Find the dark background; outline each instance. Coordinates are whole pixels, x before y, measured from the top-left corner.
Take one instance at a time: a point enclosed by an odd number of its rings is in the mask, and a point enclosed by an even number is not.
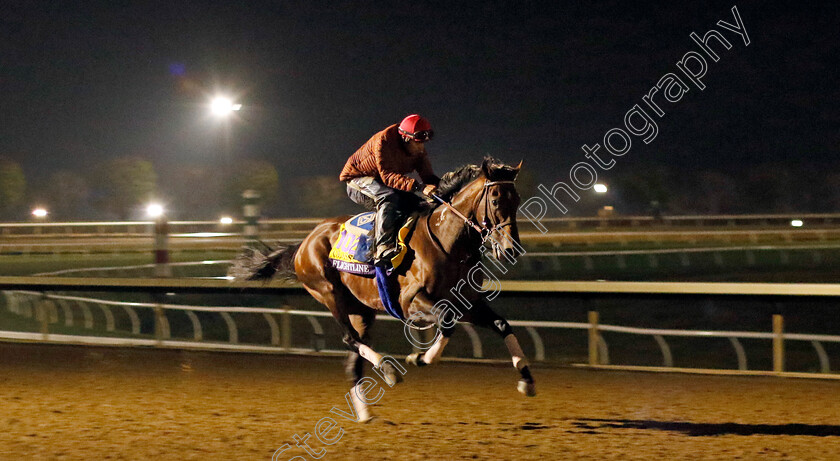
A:
[[[60,169],[91,171],[108,158],[137,155],[154,163],[163,191],[184,178],[168,173],[189,164],[223,171],[246,159],[265,159],[278,169],[283,195],[302,194],[288,186],[301,177],[338,174],[347,157],[373,133],[415,111],[430,118],[437,136],[429,146],[438,173],[491,154],[511,163],[524,159],[532,181],[550,183],[567,178],[570,166],[584,158],[580,145],[600,142],[605,131],[622,125],[624,113],[640,100],[664,73],[677,72],[675,64],[687,50],[698,50],[688,34],[718,28],[733,44],[731,51],[717,48],[722,60],[709,63],[705,92],[693,88],[680,102],[666,105],[658,136],[649,146],[638,142],[602,180],[615,185],[616,201],[629,211],[643,211],[650,199],[664,198],[670,212],[832,211],[839,205],[836,149],[840,140],[838,100],[838,4],[834,2],[597,2],[384,2],[380,1],[12,2],[3,2],[0,20],[0,85],[3,95],[0,117],[0,155],[21,163],[30,188],[38,188],[38,178]],[[207,100],[219,90],[234,96],[244,107],[227,125],[207,115]],[[740,37],[715,25],[719,19],[734,23],[731,6],[736,5],[752,42],[746,48]],[[735,203],[694,206],[699,197],[736,186]],[[708,185],[711,172],[725,176],[725,186]],[[275,204],[276,215],[298,213],[299,209]]]

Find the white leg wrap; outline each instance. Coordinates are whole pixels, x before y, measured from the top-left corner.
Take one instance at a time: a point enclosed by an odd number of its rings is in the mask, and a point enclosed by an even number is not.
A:
[[[523,351],[517,339],[514,334],[510,334],[503,339],[512,357],[513,366],[520,370],[528,365],[528,362]]]
[[[352,403],[356,412],[358,418],[358,422],[362,423],[366,423],[372,419],[368,406],[358,395],[359,390],[358,385],[351,388],[350,392],[351,398]]]
[[[375,367],[379,367],[382,360],[382,356],[369,347],[365,345],[359,345],[359,354],[364,358],[374,365]]]
[[[442,355],[443,351],[445,347],[448,343],[450,339],[441,335],[428,351],[427,350],[423,356],[422,360],[427,364],[432,364],[437,363]]]

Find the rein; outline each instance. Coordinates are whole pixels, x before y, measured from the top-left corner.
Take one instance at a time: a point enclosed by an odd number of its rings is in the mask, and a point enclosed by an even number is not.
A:
[[[463,220],[465,224],[471,227],[480,233],[484,234],[483,233],[485,229],[481,227],[469,218],[464,215],[459,211],[451,205],[436,194],[432,194],[432,197],[438,201],[457,216]]]
[[[499,223],[491,227],[488,226],[487,219],[489,205],[485,199],[485,219],[481,226],[466,216],[436,194],[432,194],[432,197],[464,221],[465,224],[478,232],[481,237],[481,243],[484,244],[487,240],[491,238],[492,233],[512,224],[510,220],[504,223]],[[501,184],[514,184],[513,180],[499,181],[492,181],[486,180],[481,195],[478,200],[480,202],[484,197],[489,187]]]

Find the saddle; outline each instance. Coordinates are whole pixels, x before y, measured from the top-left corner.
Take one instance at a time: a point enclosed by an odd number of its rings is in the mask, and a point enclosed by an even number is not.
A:
[[[376,272],[373,263],[374,231],[375,212],[364,212],[356,215],[344,222],[340,227],[338,239],[333,246],[329,254],[329,258],[332,265],[337,270],[363,276],[374,277]],[[393,270],[398,270],[407,259],[410,236],[420,213],[413,213],[405,222],[397,232],[397,244],[399,251],[391,260]]]

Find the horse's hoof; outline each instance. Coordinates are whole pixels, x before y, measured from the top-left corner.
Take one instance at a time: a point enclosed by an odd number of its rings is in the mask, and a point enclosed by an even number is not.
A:
[[[536,389],[534,381],[519,380],[517,386],[517,390],[525,396],[532,397],[536,395]]]
[[[383,365],[381,369],[383,375],[389,386],[392,386],[399,383],[403,382],[403,378],[402,374],[397,371],[395,367],[391,364],[386,362]]]
[[[415,366],[420,367],[427,365],[421,358],[421,354],[416,352],[407,356],[405,360],[407,364]]]

